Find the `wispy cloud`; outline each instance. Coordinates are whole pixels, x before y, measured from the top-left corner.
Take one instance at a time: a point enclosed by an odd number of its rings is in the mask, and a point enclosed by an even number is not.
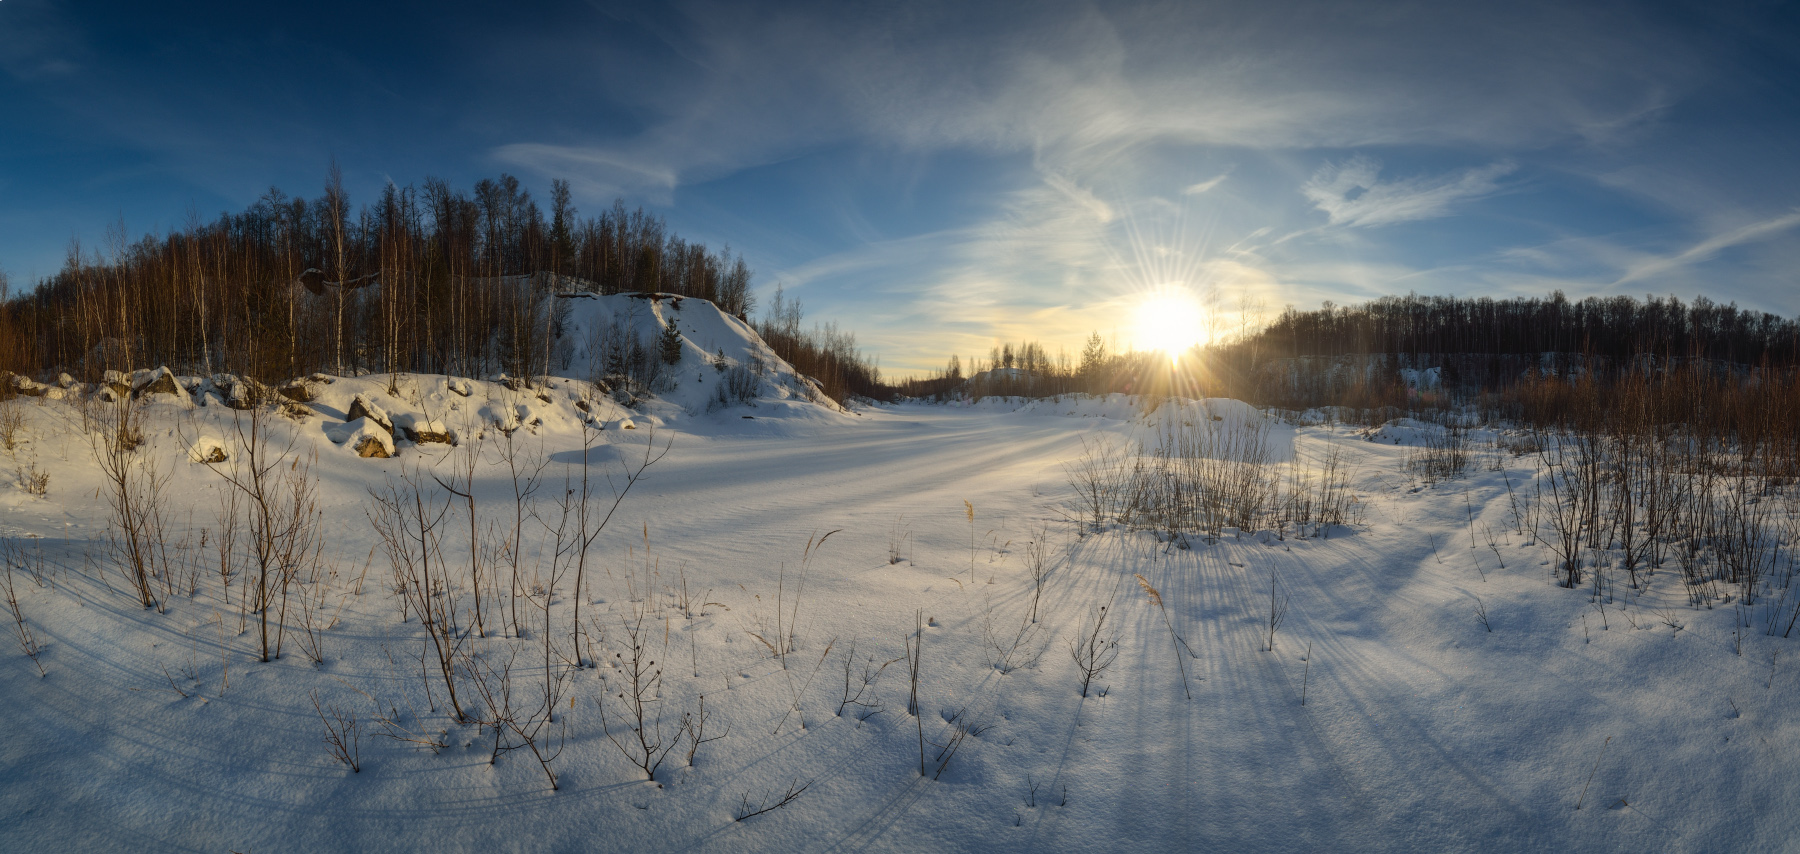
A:
[[[679,173],[669,165],[595,147],[563,146],[534,143],[515,143],[499,147],[493,154],[497,160],[547,174],[572,176],[586,195],[603,198],[623,194],[639,194],[665,197],[678,185]]]
[[[0,71],[24,81],[40,81],[45,78],[64,77],[77,73],[91,57],[91,51],[65,17],[67,13],[52,4],[17,4],[6,9],[6,25],[0,28]]]
[[[1447,175],[1423,176],[1383,182],[1380,178],[1381,165],[1369,157],[1357,156],[1341,163],[1329,163],[1319,169],[1301,188],[1301,192],[1336,225],[1367,227],[1448,216],[1455,204],[1489,195],[1499,190],[1498,180],[1516,170],[1516,164],[1503,161]]]
[[[1219,186],[1229,177],[1229,170],[1207,180],[1189,185],[1182,190],[1183,195],[1192,196],[1204,194]]]
[[[1785,215],[1743,225],[1715,235],[1699,242],[1685,250],[1671,255],[1648,258],[1630,267],[1622,276],[1611,284],[1615,286],[1658,276],[1674,270],[1708,260],[1724,249],[1767,239],[1800,225],[1800,209]]]
[[[1517,14],[1422,6],[1409,16],[1407,38],[1396,40],[1390,24],[1326,5],[1303,17],[1259,4],[1105,4],[1047,1],[1026,18],[979,3],[923,1],[844,15],[820,7],[694,2],[662,36],[705,74],[673,76],[614,95],[652,119],[640,130],[582,144],[598,160],[656,161],[682,181],[703,180],[826,145],[861,142],[916,151],[958,149],[1031,154],[1053,171],[1076,174],[1129,164],[1144,147],[1164,144],[1302,149],[1441,144],[1536,145],[1589,137],[1630,124],[1690,85],[1694,62],[1680,40],[1633,22],[1549,5]],[[1531,51],[1512,41],[1531,32]],[[1490,80],[1521,81],[1497,89]]]
[[[1518,165],[1494,152],[1582,148],[1626,145],[1665,117],[1663,109],[1703,83],[1706,69],[1691,40],[1649,15],[1618,15],[1554,2],[1503,9],[1423,5],[1399,22],[1328,3],[1302,14],[1260,3],[1147,4],[1046,1],[1028,17],[964,0],[924,0],[839,14],[827,5],[759,5],[693,0],[657,31],[699,74],[664,75],[619,96],[645,123],[559,147],[525,137],[493,152],[505,162],[574,178],[600,195],[643,193],[653,202],[710,180],[822,151],[856,151],[869,158],[982,157],[1028,179],[961,206],[986,212],[975,221],[893,237],[879,230],[765,267],[764,281],[801,285],[821,320],[882,316],[882,352],[903,365],[936,364],[947,347],[963,352],[995,337],[1026,335],[1054,340],[1128,318],[1131,289],[1156,266],[1132,230],[1160,216],[1180,220],[1158,251],[1186,252],[1182,277],[1218,288],[1260,291],[1281,302],[1354,298],[1406,287],[1464,289],[1480,275],[1407,254],[1379,227],[1451,216],[1515,185]],[[1467,169],[1422,172],[1405,158],[1421,149],[1464,157]],[[1367,151],[1391,162],[1360,155],[1315,169],[1318,151]],[[1151,214],[1153,198],[1176,210]]]

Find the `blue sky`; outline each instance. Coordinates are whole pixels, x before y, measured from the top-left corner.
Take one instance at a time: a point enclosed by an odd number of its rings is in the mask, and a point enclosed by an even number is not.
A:
[[[0,1],[0,266],[19,287],[57,269],[72,238],[98,246],[120,222],[132,237],[245,207],[270,186],[315,197],[335,156],[354,201],[369,201],[383,184],[440,176],[464,187],[505,170],[545,196],[551,178],[569,178],[581,208],[596,212],[617,197],[663,214],[680,234],[744,252],[765,298],[778,282],[804,301],[810,318],[842,324],[894,374],[939,365],[951,353],[985,353],[997,340],[1030,338],[1074,350],[1090,330],[1132,344],[1134,307],[1157,288],[1186,288],[1214,307],[1218,330],[1235,330],[1246,305],[1310,307],[1408,291],[1478,295],[1700,294],[1790,316],[1800,313],[1800,15],[1794,3],[1065,3],[896,3],[190,4]]]

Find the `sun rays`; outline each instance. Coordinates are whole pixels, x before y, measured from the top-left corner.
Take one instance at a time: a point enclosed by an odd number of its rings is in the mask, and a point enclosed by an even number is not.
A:
[[[1143,298],[1136,309],[1133,336],[1136,346],[1161,352],[1169,357],[1171,363],[1178,363],[1182,354],[1206,342],[1206,309],[1188,288],[1177,286],[1164,286]]]

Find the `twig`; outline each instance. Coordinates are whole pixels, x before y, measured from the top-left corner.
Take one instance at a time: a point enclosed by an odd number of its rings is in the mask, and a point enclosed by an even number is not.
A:
[[[1580,810],[1585,799],[1586,792],[1591,784],[1593,778],[1597,772],[1598,766],[1603,759],[1604,755],[1612,737],[1609,735],[1603,743],[1602,749],[1599,755],[1587,781],[1584,786],[1575,809]]]
[[[767,794],[754,809],[750,803],[748,791],[744,794],[739,808],[734,815],[734,821],[741,822],[753,817],[786,807],[793,802],[813,784],[811,779],[802,785],[796,777],[786,792],[773,802],[769,802]]]
[[[1312,644],[1309,640],[1305,662],[1306,660],[1306,665],[1303,671],[1303,687],[1301,701],[1301,705],[1305,706],[1310,673],[1310,656]]]

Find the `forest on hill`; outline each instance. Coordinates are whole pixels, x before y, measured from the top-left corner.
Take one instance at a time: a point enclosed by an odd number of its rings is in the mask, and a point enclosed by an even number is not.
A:
[[[65,371],[90,382],[105,371],[165,365],[185,374],[231,373],[272,380],[308,374],[411,371],[475,376],[500,372],[526,377],[544,373],[557,318],[552,299],[558,291],[667,293],[708,300],[747,321],[753,309],[752,272],[740,255],[681,238],[658,216],[618,203],[594,216],[580,216],[565,180],[553,181],[547,211],[513,175],[477,181],[471,193],[431,178],[422,187],[386,185],[373,203],[354,207],[334,166],[320,196],[310,199],[271,189],[246,210],[132,241],[117,227],[100,247],[72,244],[62,271],[18,294],[0,290],[0,368],[33,377]],[[854,335],[829,326],[805,330],[799,300],[783,299],[757,325],[775,351],[837,398],[876,391],[878,371],[855,347]]]

